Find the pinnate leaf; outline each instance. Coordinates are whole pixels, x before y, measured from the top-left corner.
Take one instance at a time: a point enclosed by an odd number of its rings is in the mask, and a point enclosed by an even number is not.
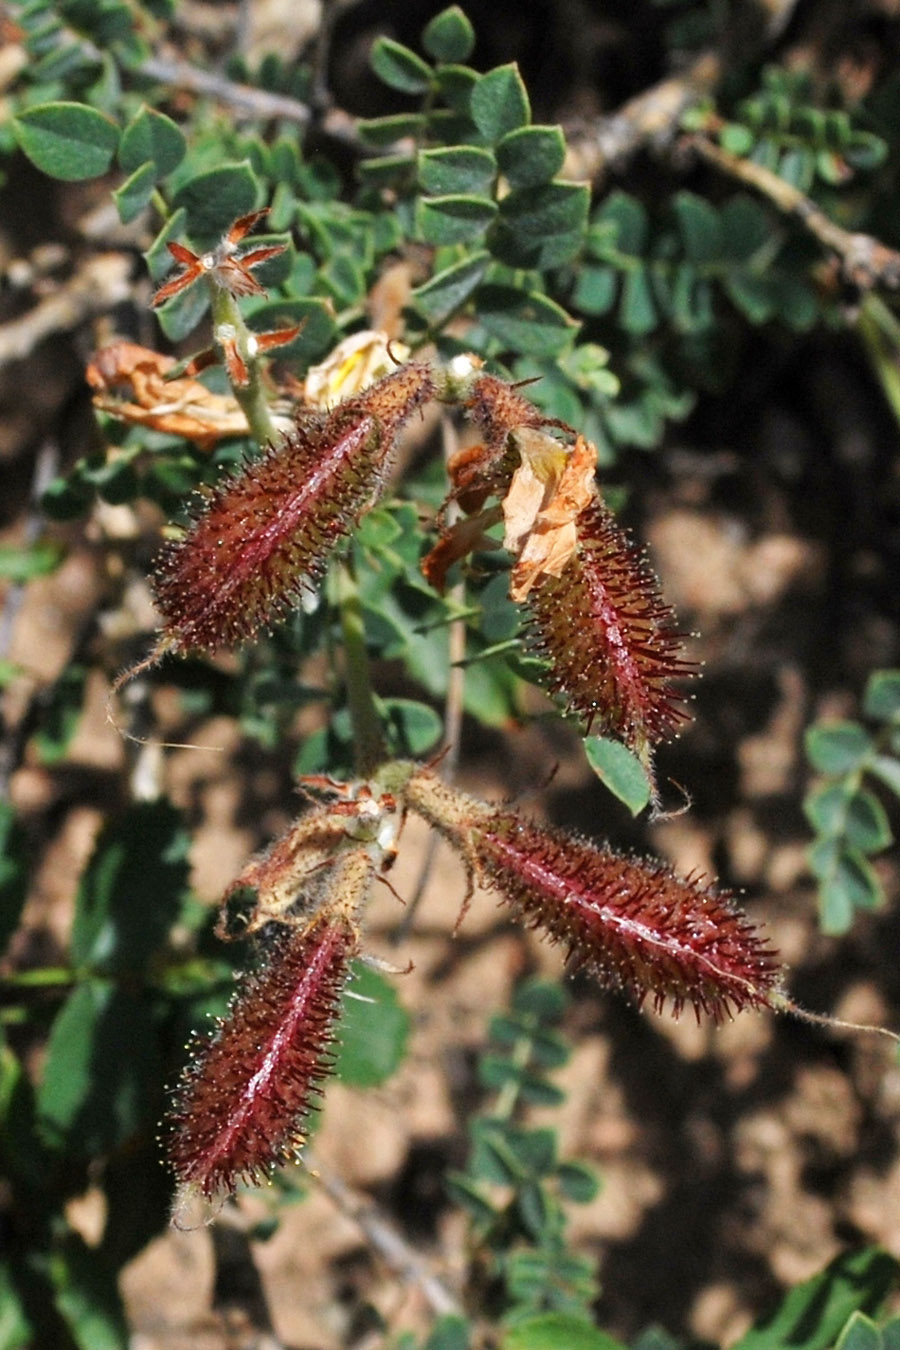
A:
[[[464,62],[470,55],[475,43],[475,33],[471,23],[464,11],[457,5],[452,5],[438,14],[426,25],[422,35],[422,44],[426,52],[437,61],[448,63]]]
[[[417,215],[419,228],[426,242],[437,245],[446,245],[466,242],[481,235],[497,214],[496,204],[484,197],[454,195],[420,199]]]
[[[761,1320],[733,1346],[732,1350],[815,1350],[829,1350],[853,1313],[859,1311],[871,1313],[877,1311],[898,1275],[898,1264],[894,1258],[879,1248],[872,1248],[842,1253],[819,1274],[793,1288],[773,1313]]]
[[[233,221],[253,210],[258,204],[260,193],[258,182],[249,161],[222,164],[194,175],[183,184],[176,194],[172,204],[175,210],[185,208],[187,231],[194,242],[201,245],[215,240],[227,230]]]
[[[421,152],[418,161],[419,181],[424,191],[438,196],[457,194],[482,194],[490,191],[497,167],[494,156],[489,150],[472,146],[446,147]]]
[[[863,703],[863,710],[867,717],[884,721],[891,721],[900,718],[900,670],[884,670],[874,672],[870,677],[866,687]]]
[[[144,105],[124,129],[118,149],[118,160],[124,171],[132,173],[148,162],[152,164],[157,179],[164,177],[171,172],[181,163],[186,151],[186,139],[179,126],[168,116]]]
[[[479,131],[489,144],[494,144],[511,132],[529,123],[531,115],[527,91],[516,64],[511,63],[496,68],[483,75],[473,87],[470,99],[470,113]]]
[[[561,170],[565,156],[565,140],[561,129],[557,126],[530,126],[519,128],[509,133],[496,145],[497,164],[512,188],[521,188],[535,186],[549,182]]]
[[[13,129],[20,147],[36,167],[51,177],[66,181],[76,181],[100,176],[110,168],[119,140],[119,129],[111,119],[93,107],[74,102],[54,102],[32,106],[13,119]]]
[[[585,740],[585,752],[589,763],[600,780],[626,805],[633,815],[637,815],[649,802],[652,792],[652,787],[644,767],[639,758],[618,741],[593,735]]]
[[[421,94],[427,92],[432,79],[432,68],[420,57],[408,47],[387,37],[379,37],[371,47],[370,63],[373,70],[383,82],[396,91],[409,94]]]
[[[822,773],[836,775],[850,773],[862,767],[874,748],[871,738],[860,724],[846,720],[823,725],[817,723],[808,729],[805,738],[806,753],[813,768]]]
[[[353,977],[344,994],[338,1035],[339,1043],[335,1058],[335,1072],[348,1085],[359,1087],[377,1086],[393,1074],[404,1057],[411,1024],[410,1016],[400,1002],[395,988],[377,972],[357,962],[353,969]]]
[[[589,1322],[572,1314],[560,1313],[543,1313],[518,1324],[507,1332],[500,1344],[500,1350],[560,1350],[563,1346],[568,1350],[628,1350],[622,1342],[595,1327]]]

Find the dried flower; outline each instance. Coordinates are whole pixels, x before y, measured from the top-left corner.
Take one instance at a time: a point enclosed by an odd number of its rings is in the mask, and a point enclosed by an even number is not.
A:
[[[303,385],[303,399],[308,406],[321,409],[331,408],[342,399],[358,394],[409,358],[409,348],[401,342],[392,342],[387,333],[377,330],[364,330],[352,334],[339,342],[324,361],[308,370]]]
[[[561,693],[592,728],[616,735],[647,761],[650,747],[672,735],[688,717],[682,697],[672,683],[693,673],[691,665],[682,659],[683,635],[677,630],[673,612],[661,598],[658,583],[644,556],[636,550],[598,497],[577,518],[578,546],[560,576],[544,575],[528,596],[537,651],[551,662],[550,690]]]
[[[96,352],[86,370],[87,381],[95,391],[93,402],[97,408],[126,422],[185,437],[204,448],[212,447],[219,438],[247,435],[248,426],[245,414],[233,396],[216,394],[189,375],[201,367],[194,362],[182,377],[170,378],[170,373],[177,365],[175,359],[127,341],[118,341]]]
[[[520,456],[520,463],[513,476],[502,506],[506,528],[503,545],[518,556],[511,576],[510,595],[514,601],[523,601],[535,585],[545,576],[559,577],[575,554],[578,542],[577,518],[596,495],[595,477],[597,454],[596,447],[579,435],[573,447],[565,446],[545,432],[522,427],[512,437]]]
[[[153,296],[152,305],[156,307],[188,288],[203,276],[207,276],[218,286],[234,296],[265,295],[265,290],[252,275],[251,269],[282,253],[287,246],[283,244],[259,247],[242,254],[237,254],[237,247],[241,239],[268,213],[268,208],[246,214],[235,221],[215,249],[200,256],[179,242],[167,242],[167,249],[183,269],[181,273],[160,287]]]

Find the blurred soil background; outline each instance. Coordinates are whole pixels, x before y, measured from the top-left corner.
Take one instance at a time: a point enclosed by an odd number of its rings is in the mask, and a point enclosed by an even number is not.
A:
[[[707,397],[656,453],[627,452],[614,473],[630,490],[628,521],[649,550],[703,669],[690,729],[658,758],[667,805],[691,809],[655,824],[633,821],[587,771],[574,740],[536,725],[495,734],[465,727],[460,783],[493,799],[514,796],[540,816],[712,875],[741,892],[753,918],[766,924],[788,967],[788,989],[801,1005],[862,1022],[900,1026],[898,870],[895,856],[878,861],[892,905],[860,918],[842,941],[820,935],[801,803],[808,781],[802,730],[822,714],[853,715],[868,672],[900,663],[900,487],[897,429],[853,333],[784,338],[768,332],[724,396]],[[598,1199],[572,1214],[579,1246],[596,1257],[603,1285],[598,1324],[626,1338],[653,1321],[675,1332],[729,1342],[790,1284],[809,1276],[845,1246],[879,1241],[900,1258],[900,1068],[889,1042],[746,1013],[719,1030],[638,1012],[578,977],[566,1029],[576,1048],[563,1083],[562,1154],[595,1164],[604,1182]],[[37,529],[66,549],[60,570],[6,596],[0,624],[3,653],[47,683],[73,661],[94,662],[86,707],[65,761],[48,768],[27,751],[32,693],[8,692],[2,774],[36,841],[36,881],[12,958],[24,967],[59,961],[65,949],[75,884],[104,814],[119,801],[134,761],[103,714],[109,676],[97,654],[118,632],[114,595],[152,627],[148,593],[137,571],[122,590],[112,538],[145,563],[156,546],[161,519],[100,504],[85,524],[43,526],[29,504],[34,482],[83,455],[96,435],[83,369],[88,355],[115,329],[115,309],[51,331],[25,355],[5,350],[0,375],[0,543],[23,543]],[[491,897],[480,894],[452,939],[465,880],[442,849],[411,933],[399,947],[391,942],[402,910],[385,887],[371,912],[370,948],[413,972],[396,982],[415,1024],[410,1057],[385,1088],[363,1094],[331,1086],[314,1148],[322,1169],[368,1197],[441,1272],[457,1273],[465,1263],[464,1224],[441,1190],[444,1171],[463,1162],[465,1121],[480,1102],[473,1069],[489,1013],[502,1007],[515,980],[531,971],[560,974],[560,955],[509,925]],[[366,1304],[397,1328],[427,1325],[421,1296],[382,1264],[355,1223],[316,1185],[267,1242],[248,1245],[237,1228],[165,1234],[128,1266],[123,1285],[137,1350],[279,1345],[318,1350],[366,1344]],[[539,122],[606,114],[663,75],[662,10],[629,1],[548,0],[531,4],[467,4],[479,38],[473,65],[519,60]],[[166,782],[194,831],[193,885],[212,906],[248,856],[292,817],[289,759],[242,743],[234,725],[221,718],[198,729],[204,749],[167,751]],[[0,335],[54,289],[87,237],[117,241],[105,197],[94,188],[48,183],[20,159],[11,166],[0,213]],[[319,16],[315,3],[204,4],[181,4],[173,35],[188,58],[209,61],[239,38],[249,48],[300,49]],[[390,97],[366,70],[366,50],[379,32],[412,44],[438,4],[345,4],[336,22],[329,79],[337,105],[366,117],[391,110]],[[897,0],[798,3],[781,42],[824,61],[838,47],[896,63],[900,25]],[[412,820],[392,883],[402,897],[414,890],[427,842],[427,828]],[[71,1214],[86,1235],[100,1221],[87,1196]],[[653,159],[639,159],[628,173],[654,173]],[[253,1195],[241,1203],[251,1216],[266,1209]]]

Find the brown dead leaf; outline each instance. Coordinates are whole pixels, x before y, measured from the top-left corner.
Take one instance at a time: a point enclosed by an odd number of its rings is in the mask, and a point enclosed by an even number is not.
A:
[[[171,379],[164,378],[176,363],[174,359],[128,341],[120,341],[98,351],[86,369],[87,381],[95,391],[94,403],[97,408],[127,422],[185,438],[207,450],[224,437],[245,435],[249,428],[244,414],[233,396],[215,394],[198,381],[187,376]]]
[[[595,496],[596,447],[579,435],[573,447],[566,446],[545,432],[530,428],[520,428],[513,437],[522,458],[502,504],[506,530],[503,545],[519,556],[512,572],[510,594],[514,601],[522,601],[542,575],[560,576],[577,548],[576,519]]]

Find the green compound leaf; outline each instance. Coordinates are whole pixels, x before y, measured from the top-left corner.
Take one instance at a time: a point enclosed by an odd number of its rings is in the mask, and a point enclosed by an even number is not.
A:
[[[22,584],[36,577],[48,575],[57,569],[63,558],[62,551],[57,543],[46,542],[24,547],[13,545],[0,545],[0,579],[15,584]]]
[[[619,318],[622,327],[634,336],[643,336],[654,330],[657,325],[657,311],[650,280],[649,269],[641,265],[626,272],[623,279]]]
[[[55,765],[64,759],[77,729],[84,704],[85,688],[88,672],[87,667],[79,663],[73,663],[64,669],[56,682],[47,693],[41,711],[40,721],[33,738],[33,744],[42,762],[48,765]]]
[[[342,1081],[353,1087],[378,1086],[393,1074],[404,1057],[411,1023],[410,1016],[400,1003],[395,989],[381,975],[360,963],[354,963],[352,981],[344,995],[335,1060],[335,1072]]]
[[[418,159],[419,182],[424,192],[440,196],[456,194],[490,194],[498,165],[490,150],[469,146],[457,147],[448,147],[420,152]]]
[[[589,190],[585,185],[554,182],[516,189],[504,198],[500,206],[500,223],[490,247],[496,256],[511,266],[544,269],[559,265],[574,256],[581,248],[587,223],[589,204]]]
[[[331,307],[322,299],[310,298],[297,300],[270,300],[258,306],[248,318],[248,325],[253,331],[264,332],[290,327],[299,323],[303,325],[300,332],[292,342],[278,349],[279,356],[310,365],[332,348],[337,336],[337,328]]]
[[[4,950],[10,938],[17,927],[27,894],[29,850],[28,840],[9,803],[0,801],[0,954]]]
[[[896,1317],[891,1319],[882,1326],[881,1331],[883,1350],[900,1350],[900,1317]]]
[[[439,714],[429,705],[414,700],[399,698],[387,698],[380,701],[379,706],[387,724],[386,729],[391,753],[399,757],[420,757],[433,750],[443,734],[443,722]]]
[[[846,816],[852,792],[852,786],[842,782],[832,783],[812,791],[804,800],[803,807],[807,820],[818,834],[826,836],[838,836],[844,832]]]
[[[896,795],[900,798],[900,760],[887,755],[876,755],[867,765],[867,769],[876,776]]]
[[[543,1313],[520,1323],[506,1332],[500,1344],[500,1350],[564,1350],[611,1350],[628,1350],[623,1343],[604,1332],[597,1330],[588,1320],[566,1313]]]
[[[117,1275],[77,1234],[69,1234],[54,1254],[50,1269],[54,1290],[54,1305],[65,1322],[76,1350],[125,1350],[131,1340],[117,1284]]]
[[[392,89],[409,94],[423,94],[429,89],[433,76],[432,68],[411,49],[387,37],[378,37],[371,48],[370,65],[375,74]]]
[[[881,1334],[875,1322],[860,1312],[854,1312],[841,1334],[836,1344],[835,1350],[883,1350],[883,1343]]]
[[[569,997],[562,985],[537,978],[531,978],[517,986],[513,994],[512,1005],[514,1012],[526,1017],[534,1019],[536,1023],[554,1024],[560,1021],[569,1005]]]
[[[792,1289],[773,1313],[759,1321],[731,1350],[829,1350],[854,1312],[876,1313],[897,1277],[899,1265],[889,1254],[877,1248],[840,1254],[818,1275]]]
[[[565,138],[559,126],[530,126],[520,128],[507,134],[496,146],[497,164],[512,188],[532,187],[548,183],[562,168],[565,156]]]
[[[20,148],[38,169],[51,177],[65,181],[75,181],[97,177],[107,172],[111,165],[119,140],[119,129],[111,118],[91,107],[73,102],[51,102],[28,108],[13,120],[13,130]]]
[[[824,725],[816,724],[806,730],[805,745],[807,756],[813,768],[819,772],[831,775],[843,775],[861,768],[874,750],[874,744],[870,736],[860,724],[847,720]]]
[[[516,64],[511,63],[496,68],[481,76],[472,88],[469,103],[469,111],[480,133],[489,144],[495,144],[505,136],[530,122],[531,112],[527,91]]]
[[[863,701],[863,711],[868,717],[882,721],[891,721],[900,719],[900,670],[883,670],[874,672],[868,680]]]
[[[199,247],[217,241],[236,219],[252,211],[261,197],[258,181],[249,162],[245,161],[228,163],[198,173],[185,182],[176,194],[172,204],[174,210],[185,209],[188,235]]]
[[[186,152],[186,138],[176,123],[166,115],[144,105],[124,129],[118,149],[119,164],[126,173],[132,173],[147,163],[152,164],[157,181],[172,172],[181,162]]]
[[[6,1262],[2,1261],[0,1265],[0,1345],[5,1350],[28,1350],[28,1347],[35,1345],[34,1330],[23,1302],[17,1290],[12,1272]]]
[[[124,225],[135,219],[148,205],[156,188],[157,174],[154,164],[147,162],[136,169],[112,195],[115,200],[120,219]]]
[[[469,19],[459,6],[453,5],[436,15],[426,26],[422,34],[422,45],[426,52],[437,61],[447,63],[455,63],[465,61],[471,53],[475,44],[475,32]]]
[[[832,869],[822,882],[820,888],[821,926],[824,933],[835,936],[845,933],[851,927],[856,909],[876,909],[884,904],[884,892],[876,873],[865,858],[852,849],[839,851]]]
[[[417,138],[422,135],[427,121],[425,114],[414,113],[410,114],[395,114],[372,119],[361,119],[355,126],[362,141],[367,145],[377,148],[390,146],[405,138]]]
[[[437,273],[427,282],[412,292],[412,301],[431,326],[437,327],[441,325],[466,302],[478,287],[490,262],[490,255],[485,251],[479,251]]]
[[[579,270],[572,297],[572,304],[585,315],[598,316],[608,313],[614,305],[619,285],[619,273],[611,264],[587,264]]]
[[[524,292],[514,287],[491,283],[480,288],[478,299],[478,317],[488,333],[514,352],[527,353],[534,357],[555,357],[573,340],[577,327],[565,310],[542,294],[535,292]]]
[[[464,65],[452,64],[437,67],[436,76],[437,88],[450,109],[456,113],[467,117],[469,113],[471,94],[473,89],[481,77],[478,72]]]
[[[601,1184],[596,1172],[589,1166],[576,1162],[564,1162],[557,1167],[556,1175],[562,1195],[573,1204],[590,1204],[600,1192]]]
[[[160,1052],[148,999],[105,981],[89,981],[76,987],[53,1023],[37,1103],[40,1134],[48,1146],[83,1156],[98,1156],[154,1129],[160,1106],[156,1087],[162,1071]]]
[[[649,217],[643,204],[622,190],[614,190],[605,200],[593,217],[589,237],[590,250],[593,256],[605,258],[618,252],[630,255],[641,255],[646,247],[649,230]]]
[[[178,812],[166,801],[136,803],[102,830],[78,887],[72,937],[72,956],[75,963],[117,973],[140,973],[164,940],[180,908],[186,882],[189,839]]]
[[[866,854],[876,853],[890,845],[893,838],[887,815],[881,803],[874,794],[865,789],[861,789],[853,793],[847,804],[845,830],[846,839],[852,847]]]
[[[587,738],[584,743],[586,756],[591,767],[597,776],[628,808],[635,817],[647,806],[651,795],[651,785],[644,767],[638,758],[620,742],[607,738],[593,736]]]
[[[690,262],[698,266],[718,260],[722,256],[723,243],[721,223],[718,211],[704,199],[690,192],[684,191],[676,194],[672,203],[681,236],[685,255]]]
[[[357,166],[357,174],[361,182],[371,187],[392,186],[399,181],[404,181],[410,177],[416,162],[412,154],[398,153],[390,155],[374,157],[360,162]]]
[[[469,241],[481,235],[497,214],[497,205],[484,197],[454,195],[450,196],[420,199],[417,210],[417,225],[425,241],[435,245],[450,245]]]

